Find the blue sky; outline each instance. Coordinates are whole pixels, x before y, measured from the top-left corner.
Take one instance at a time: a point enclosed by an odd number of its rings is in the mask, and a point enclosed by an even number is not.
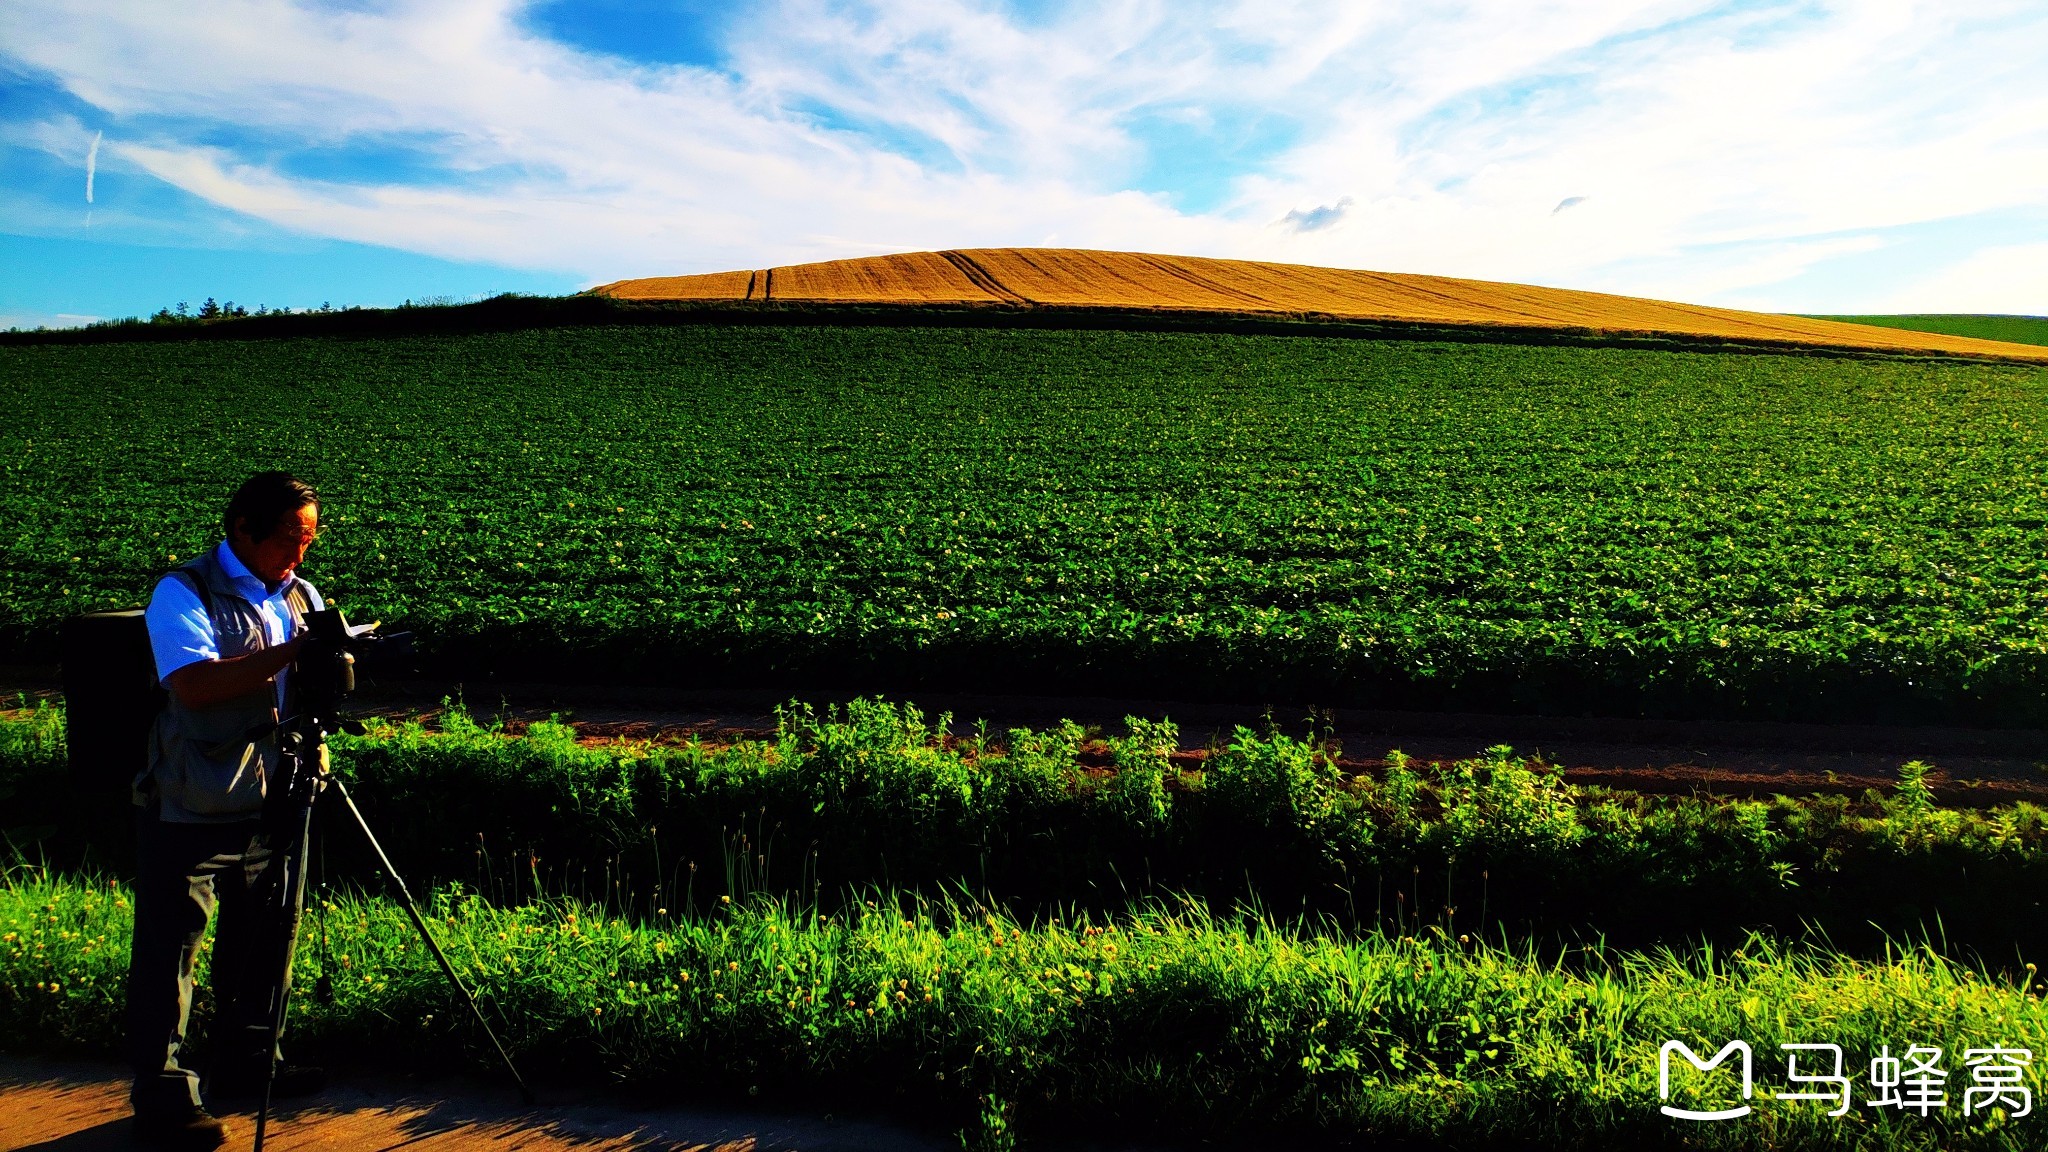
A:
[[[1474,0],[1464,3],[908,0],[885,4],[818,0],[334,0],[329,3],[0,0],[0,325],[70,324],[212,297],[275,307],[575,290],[615,278],[744,268],[920,248],[1043,245],[1149,250],[1523,281],[1771,310],[2048,312],[2048,7],[2038,4]]]

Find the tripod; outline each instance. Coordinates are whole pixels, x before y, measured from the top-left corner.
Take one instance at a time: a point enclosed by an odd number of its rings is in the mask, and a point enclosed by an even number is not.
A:
[[[315,806],[329,788],[337,795],[367,842],[420,937],[493,1046],[526,1104],[532,1105],[536,1099],[427,926],[411,894],[340,779],[329,772],[323,752],[328,731],[363,732],[360,723],[333,715],[329,708],[305,711],[279,726],[279,771],[266,796],[264,819],[271,833],[276,871],[267,896],[274,923],[285,926],[280,943],[279,980],[274,987],[265,1058],[266,1070],[254,1144],[255,1152],[262,1152],[277,1065],[277,1052],[290,996],[290,976],[302,914]]]

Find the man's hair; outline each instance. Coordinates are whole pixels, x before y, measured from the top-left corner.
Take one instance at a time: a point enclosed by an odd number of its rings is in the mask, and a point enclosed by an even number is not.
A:
[[[320,500],[312,486],[284,471],[265,471],[251,476],[238,488],[225,509],[222,522],[225,535],[232,541],[237,521],[245,521],[252,540],[260,542],[275,532],[285,517],[310,504],[318,512]]]

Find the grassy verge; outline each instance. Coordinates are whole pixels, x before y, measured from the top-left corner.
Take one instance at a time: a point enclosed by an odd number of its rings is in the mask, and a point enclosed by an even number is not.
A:
[[[0,814],[0,851],[10,860],[35,849],[36,845],[58,839],[65,831],[59,824],[67,815],[62,783],[67,768],[64,714],[62,708],[43,700],[31,708],[22,697],[13,709],[0,709]],[[67,839],[74,844],[83,839],[82,830],[73,829]]]
[[[378,725],[367,737],[335,739],[335,759],[404,872],[422,882],[459,880],[504,905],[564,893],[639,916],[661,906],[694,912],[721,897],[767,893],[814,902],[875,884],[930,895],[961,891],[1021,912],[1062,907],[1115,911],[1131,901],[1190,895],[1222,910],[1244,901],[1328,915],[1349,926],[1580,939],[1597,933],[1624,947],[1820,929],[1845,953],[1875,954],[1891,936],[1934,937],[1952,952],[2010,970],[2048,953],[2039,899],[2048,888],[2048,813],[2029,803],[1984,811],[1941,808],[1926,783],[1926,765],[1907,764],[1892,794],[1743,800],[1649,796],[1574,786],[1503,749],[1451,764],[1413,763],[1396,753],[1369,770],[1340,766],[1327,740],[1241,730],[1199,758],[1172,755],[1179,739],[1170,722],[1130,718],[1125,732],[1095,737],[1075,725],[955,738],[910,706],[863,700],[838,711],[787,707],[776,739],[723,746],[629,742],[585,746],[565,724],[537,724],[517,738],[451,709],[432,730],[418,723]],[[0,721],[0,787],[16,788],[10,836],[56,864],[81,864],[84,831],[64,824],[82,809],[62,773],[55,708]],[[329,859],[338,875],[373,875],[351,829],[331,836]],[[100,843],[126,844],[126,824],[99,830]]]
[[[696,917],[629,922],[582,904],[551,902],[508,908],[445,893],[433,907],[434,927],[533,1077],[599,1079],[684,1096],[807,1109],[913,1110],[984,1147],[1024,1136],[1076,1132],[1240,1139],[1404,1139],[1457,1146],[1772,1148],[2015,1149],[2039,1147],[2038,1120],[1963,1108],[1966,1050],[2005,1046],[2048,1055],[2048,1015],[2027,978],[2006,983],[1916,949],[1873,963],[1753,940],[1734,952],[1629,953],[1596,946],[1555,957],[1444,936],[1339,938],[1261,919],[1220,920],[1193,908],[1021,922],[977,905],[879,897],[836,917],[769,900],[717,906]],[[404,1062],[422,1070],[489,1066],[461,1013],[396,908],[381,900],[339,896],[309,927],[296,978],[302,990],[316,984],[323,941],[335,979],[330,1003],[302,995],[294,1024],[299,1052]],[[0,887],[0,1036],[18,1050],[112,1050],[129,916],[123,888],[18,872]],[[1675,1038],[1705,1053],[1742,1038],[1757,1051],[1755,1112],[1735,1123],[1676,1122],[1658,1114],[1658,1049]],[[1913,1045],[1943,1049],[1948,1106],[1926,1114],[1870,1107],[1869,1059]],[[1837,1043],[1845,1050],[1855,1106],[1836,1119],[1820,1104],[1783,1101],[1782,1043]],[[1676,1098],[1697,1108],[1727,1104],[1732,1085],[1687,1072],[1675,1076]],[[2023,1083],[2038,1094],[2044,1080],[2030,1067]]]

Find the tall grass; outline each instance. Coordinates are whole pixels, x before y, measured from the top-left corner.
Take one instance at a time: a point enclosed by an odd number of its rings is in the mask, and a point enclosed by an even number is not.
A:
[[[65,765],[66,749],[63,707],[44,698],[31,705],[25,695],[17,695],[14,709],[0,713],[0,789],[12,785],[16,778],[58,771]]]
[[[1063,906],[1110,914],[1131,900],[1194,895],[1225,911],[1243,900],[1330,915],[1350,927],[1411,934],[1432,923],[1451,931],[1607,939],[1626,948],[1822,927],[1843,951],[1875,955],[1892,935],[1928,936],[2006,969],[2048,953],[2048,924],[2013,910],[2048,881],[2048,812],[2028,803],[1981,811],[1940,806],[1921,763],[1908,764],[1891,794],[1736,800],[1706,796],[1659,797],[1576,786],[1501,747],[1459,762],[1420,765],[1395,752],[1370,770],[1340,763],[1326,734],[1239,730],[1197,759],[1172,754],[1179,735],[1168,722],[1131,718],[1122,733],[1091,734],[1077,725],[956,737],[911,706],[859,700],[842,708],[785,707],[774,739],[729,744],[582,743],[566,724],[537,723],[517,738],[450,708],[432,728],[417,722],[377,725],[367,737],[335,739],[335,759],[406,874],[421,882],[459,880],[504,904],[563,894],[637,915],[761,892],[814,901],[872,885],[934,894],[963,890],[1023,914]],[[78,808],[48,752],[53,708],[0,723],[0,787],[19,784],[14,818],[55,830],[34,850],[61,864]],[[351,828],[327,838],[332,871],[367,879],[373,870]],[[125,843],[126,825],[102,831]]]
[[[1821,925],[1844,950],[1882,949],[1886,933],[1933,933],[2006,965],[2048,951],[2048,927],[2012,915],[2009,894],[2048,886],[2048,812],[2027,803],[1982,812],[1940,807],[1919,764],[1906,766],[1895,794],[1739,800],[1702,796],[1658,797],[1575,786],[1503,747],[1452,763],[1419,765],[1394,752],[1372,770],[1341,767],[1327,734],[1238,729],[1199,759],[1171,756],[1179,737],[1170,723],[1129,717],[1122,733],[1088,733],[1077,725],[956,737],[912,706],[865,700],[834,709],[787,706],[773,740],[725,745],[581,744],[564,724],[537,724],[515,739],[452,709],[434,730],[409,722],[336,743],[336,762],[357,778],[374,823],[408,848],[407,868],[469,883],[506,902],[561,892],[635,911],[763,890],[801,898],[877,884],[934,893],[960,887],[1020,911],[1078,905],[1109,913],[1130,899],[1194,894],[1225,910],[1246,898],[1400,932],[1435,923],[1454,931],[1605,934],[1628,946]]]
[[[569,900],[506,907],[447,890],[434,897],[431,923],[532,1079],[611,1082],[663,1096],[819,1110],[899,1111],[996,1147],[1020,1135],[1084,1132],[1248,1140],[1402,1139],[1470,1146],[2020,1150],[2039,1147],[2038,1120],[1962,1110],[1963,1050],[2001,1045],[2048,1056],[2048,1017],[2032,974],[2007,981],[1910,946],[1871,962],[1755,937],[1736,950],[1626,951],[1595,944],[1564,955],[1435,933],[1346,937],[1269,916],[1218,917],[1196,906],[1147,905],[1109,918],[1071,914],[1026,922],[969,901],[872,892],[843,916],[765,897],[634,922]],[[297,971],[296,1053],[338,1060],[360,1054],[422,1070],[489,1069],[491,1060],[397,909],[383,900],[343,894],[309,917]],[[0,1037],[14,1049],[110,1051],[129,929],[124,888],[17,870],[0,888]],[[1658,1114],[1657,1049],[1673,1038],[1706,1053],[1735,1038],[1755,1046],[1759,1087],[1753,1116],[1720,1125],[1673,1121]],[[1941,1046],[1951,1072],[1948,1107],[1926,1116],[1864,1107],[1870,1057],[1916,1044]],[[1846,1050],[1859,1105],[1835,1120],[1820,1105],[1774,1100],[1786,1086],[1778,1043],[1838,1042]],[[1701,1079],[1680,1081],[1687,1100],[1718,1100],[1732,1090]],[[325,953],[334,991],[326,1004],[313,994]],[[2036,1094],[2048,1086],[2035,1068],[2025,1081]]]

